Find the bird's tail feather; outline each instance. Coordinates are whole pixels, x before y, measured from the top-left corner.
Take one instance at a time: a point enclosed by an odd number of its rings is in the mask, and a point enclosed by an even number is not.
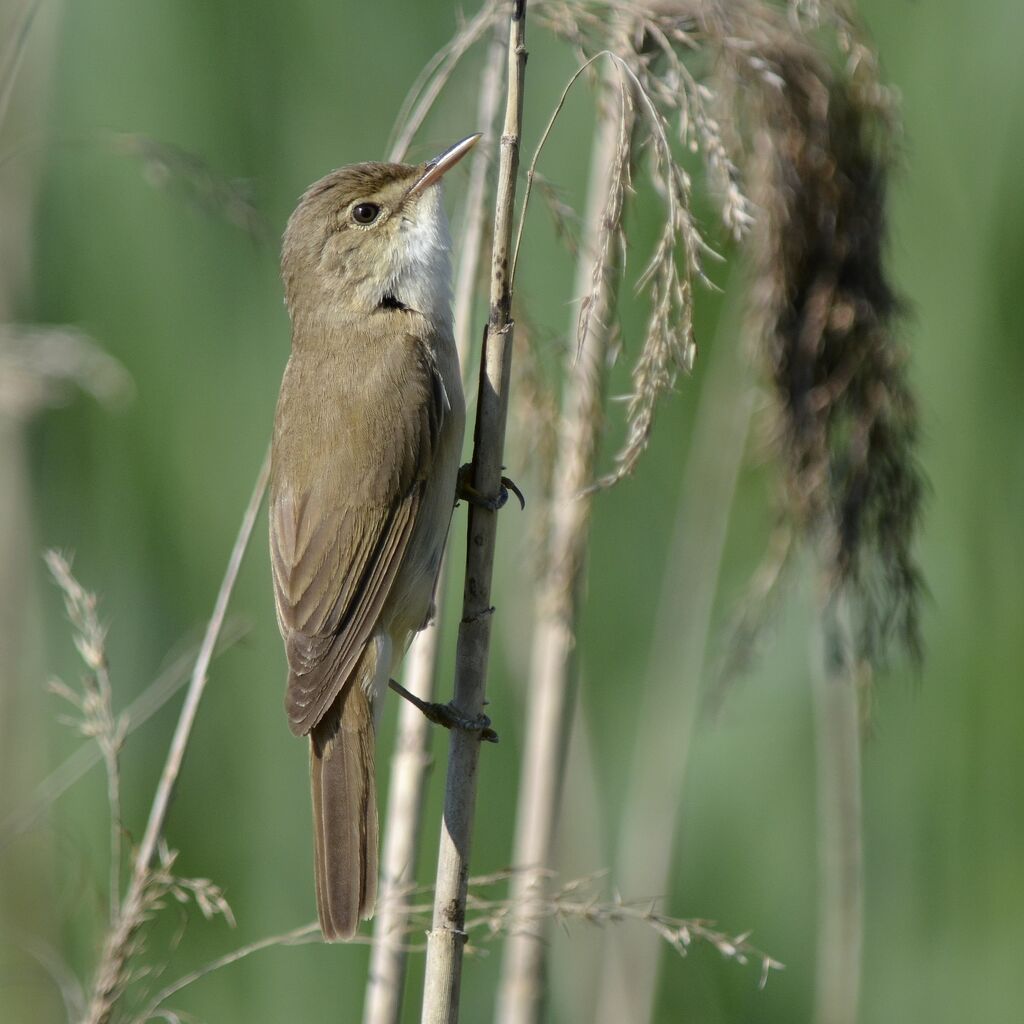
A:
[[[361,921],[372,916],[377,889],[378,830],[374,765],[374,724],[370,700],[361,684],[361,673],[357,671],[311,734],[311,780],[314,826],[316,895],[320,924],[327,941],[352,939]]]

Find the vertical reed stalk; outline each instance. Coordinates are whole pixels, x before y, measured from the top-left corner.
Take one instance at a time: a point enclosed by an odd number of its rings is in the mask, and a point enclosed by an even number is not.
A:
[[[848,599],[841,590],[830,597],[821,613],[813,675],[816,731],[819,881],[818,950],[814,1021],[818,1024],[857,1024],[859,1003],[863,934],[862,808],[861,789],[861,740],[857,666],[854,660]]]
[[[653,657],[648,677],[637,689],[641,703],[618,849],[614,860],[615,884],[626,898],[669,892],[672,855],[681,814],[689,754],[696,719],[729,513],[748,436],[753,395],[740,347],[738,318],[726,309],[711,347],[707,376],[701,390],[694,431],[681,486],[679,510],[665,568],[651,648]],[[606,932],[597,1003],[599,1024],[612,1024],[627,1020],[639,1024],[652,1019],[662,950],[647,934],[625,933],[619,928]]]
[[[481,253],[485,237],[488,185],[488,173],[494,153],[489,139],[499,111],[504,79],[508,30],[503,20],[498,20],[489,44],[481,77],[476,129],[485,134],[484,144],[477,146],[472,158],[467,189],[461,243],[455,283],[453,312],[456,344],[464,378],[468,368],[476,331],[473,325],[474,299],[476,295]]]
[[[407,958],[405,940],[408,923],[405,894],[415,881],[426,782],[431,760],[430,746],[431,724],[417,707],[406,701],[399,701],[397,736],[391,766],[385,833],[380,866],[381,886],[363,1014],[364,1024],[397,1024],[400,1018]],[[473,154],[467,190],[455,290],[454,313],[456,344],[464,377],[470,360],[473,304],[485,231],[488,170],[491,158],[488,145],[479,145]],[[436,619],[414,639],[407,661],[405,687],[424,701],[433,701],[440,636],[440,617],[448,572],[446,555],[436,586],[438,607]],[[499,21],[483,68],[476,128],[489,137],[501,102],[507,27]]]
[[[507,52],[508,72],[506,109],[501,141],[491,268],[490,307],[480,372],[472,468],[472,485],[482,494],[497,494],[501,485],[502,461],[508,408],[514,324],[511,319],[512,287],[510,261],[522,117],[522,106],[526,59],[525,34],[526,0],[515,0],[512,8]],[[428,939],[422,1021],[426,1024],[453,1024],[457,1021],[464,941],[465,910],[480,741],[479,733],[451,730],[444,814],[441,832],[432,927]],[[463,608],[456,659],[454,704],[470,718],[483,712],[492,613],[490,598],[498,514],[479,505],[470,505]]]
[[[603,405],[611,325],[619,277],[605,250],[616,242],[621,220],[622,162],[628,158],[633,119],[624,93],[619,104],[614,99],[621,72],[611,64],[603,76],[597,132],[592,152],[589,182],[574,295],[594,294],[580,346],[575,345],[578,317],[574,317],[568,335],[564,408],[553,475],[550,523],[533,638],[525,746],[522,758],[513,862],[519,869],[510,884],[514,923],[505,948],[497,1018],[502,1024],[526,1024],[540,1019],[546,995],[544,926],[538,906],[553,855],[565,770],[566,750],[577,684],[576,633],[582,602],[581,587],[587,552],[595,464],[604,424]],[[596,292],[592,292],[595,273],[601,278]]]

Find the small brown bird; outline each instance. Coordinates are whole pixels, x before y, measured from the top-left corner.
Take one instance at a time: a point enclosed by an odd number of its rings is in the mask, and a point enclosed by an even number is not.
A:
[[[465,417],[460,370],[452,331],[450,241],[441,195],[441,177],[477,143],[474,134],[422,165],[365,163],[339,168],[308,188],[290,219],[283,240],[282,273],[292,328],[292,348],[276,406],[269,513],[271,558],[278,620],[288,660],[286,708],[292,732],[310,736],[316,893],[321,929],[328,940],[352,938],[361,919],[372,916],[376,894],[378,833],[374,770],[374,726],[389,679],[412,637],[432,616],[434,588],[454,504]]]

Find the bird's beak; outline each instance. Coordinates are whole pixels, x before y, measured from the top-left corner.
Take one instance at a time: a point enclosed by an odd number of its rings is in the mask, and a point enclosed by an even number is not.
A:
[[[482,136],[482,133],[476,133],[459,141],[425,164],[425,170],[421,177],[413,184],[408,193],[408,197],[414,197],[421,194],[427,189],[439,181],[445,173],[461,160],[463,156],[471,150]]]

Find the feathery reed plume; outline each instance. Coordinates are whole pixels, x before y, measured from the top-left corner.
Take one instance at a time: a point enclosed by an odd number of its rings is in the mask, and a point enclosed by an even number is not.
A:
[[[472,483],[478,492],[489,495],[500,492],[514,331],[511,316],[512,288],[512,238],[526,59],[525,34],[526,0],[515,0],[511,12],[507,53],[506,107],[500,147],[491,269],[490,308],[481,363],[474,435]],[[475,801],[480,735],[453,729],[451,736],[432,925],[428,938],[422,1019],[425,1024],[457,1021],[465,924],[466,890]],[[490,596],[497,527],[497,512],[477,505],[470,506],[463,611],[460,624],[453,703],[467,716],[479,716],[483,711],[492,612]]]
[[[647,295],[648,318],[643,341],[634,357],[631,392],[626,398],[626,436],[615,456],[613,468],[588,486],[595,488],[609,487],[632,473],[650,440],[659,403],[674,387],[679,373],[690,371],[696,351],[692,321],[692,282],[707,281],[702,265],[706,255],[716,255],[704,239],[691,212],[693,181],[678,154],[698,151],[703,156],[712,195],[729,234],[737,238],[746,233],[752,220],[751,205],[740,184],[741,177],[716,107],[716,94],[693,72],[685,58],[707,48],[717,52],[726,41],[705,3],[626,4],[585,0],[546,0],[538,5],[538,18],[551,32],[574,46],[587,65],[603,57],[620,68],[634,107],[638,138],[649,154],[643,165],[653,191],[663,200],[665,212],[661,233],[637,281],[636,290]],[[577,338],[585,336],[596,289],[605,271],[599,263],[580,308]],[[628,15],[631,33],[617,44],[614,52],[606,49],[609,19]],[[605,238],[604,252],[609,256],[618,239]]]
[[[115,152],[137,159],[141,165],[143,177],[154,189],[166,191],[175,195],[202,215],[219,218],[238,228],[259,245],[266,243],[271,235],[267,218],[257,205],[254,183],[244,178],[230,178],[216,169],[203,157],[173,144],[163,142],[141,133],[108,133],[108,141]]]
[[[379,903],[374,922],[374,940],[363,1011],[364,1024],[396,1024],[400,1017],[407,956],[405,904],[399,899],[388,898],[415,882],[426,782],[431,760],[431,723],[413,703],[402,700],[398,713],[398,727],[392,759],[381,862]],[[464,205],[454,302],[456,345],[464,378],[469,367],[473,308],[485,235],[489,171],[493,158],[489,141],[477,145],[471,159],[469,181]],[[433,702],[448,563],[446,553],[435,587],[438,605],[433,623],[416,635],[406,660],[405,687],[422,701]],[[497,21],[482,71],[476,126],[489,140],[502,95],[506,27]]]
[[[579,245],[580,218],[578,213],[566,200],[560,188],[539,172],[534,171],[531,178],[532,184],[538,191],[546,206],[556,237],[563,245],[570,256],[577,257]]]
[[[766,56],[780,84],[748,89],[750,123],[755,124],[750,180],[762,215],[750,244],[754,278],[750,328],[774,387],[774,441],[784,473],[780,508],[799,536],[818,545],[827,589],[846,591],[850,599],[856,655],[876,663],[896,636],[916,660],[920,655],[918,607],[923,582],[911,551],[924,490],[916,459],[917,411],[907,378],[907,355],[896,336],[901,306],[884,266],[887,180],[895,161],[893,100],[873,76],[873,65],[862,58],[849,73],[834,73],[815,52],[792,47]]]
[[[111,136],[116,151],[136,158],[141,162],[145,178],[154,188],[172,190],[202,214],[221,217],[259,242],[265,242],[269,236],[269,228],[265,217],[256,205],[251,182],[238,178],[228,178],[214,169],[202,157],[174,145],[162,142],[141,134],[123,133]]]

